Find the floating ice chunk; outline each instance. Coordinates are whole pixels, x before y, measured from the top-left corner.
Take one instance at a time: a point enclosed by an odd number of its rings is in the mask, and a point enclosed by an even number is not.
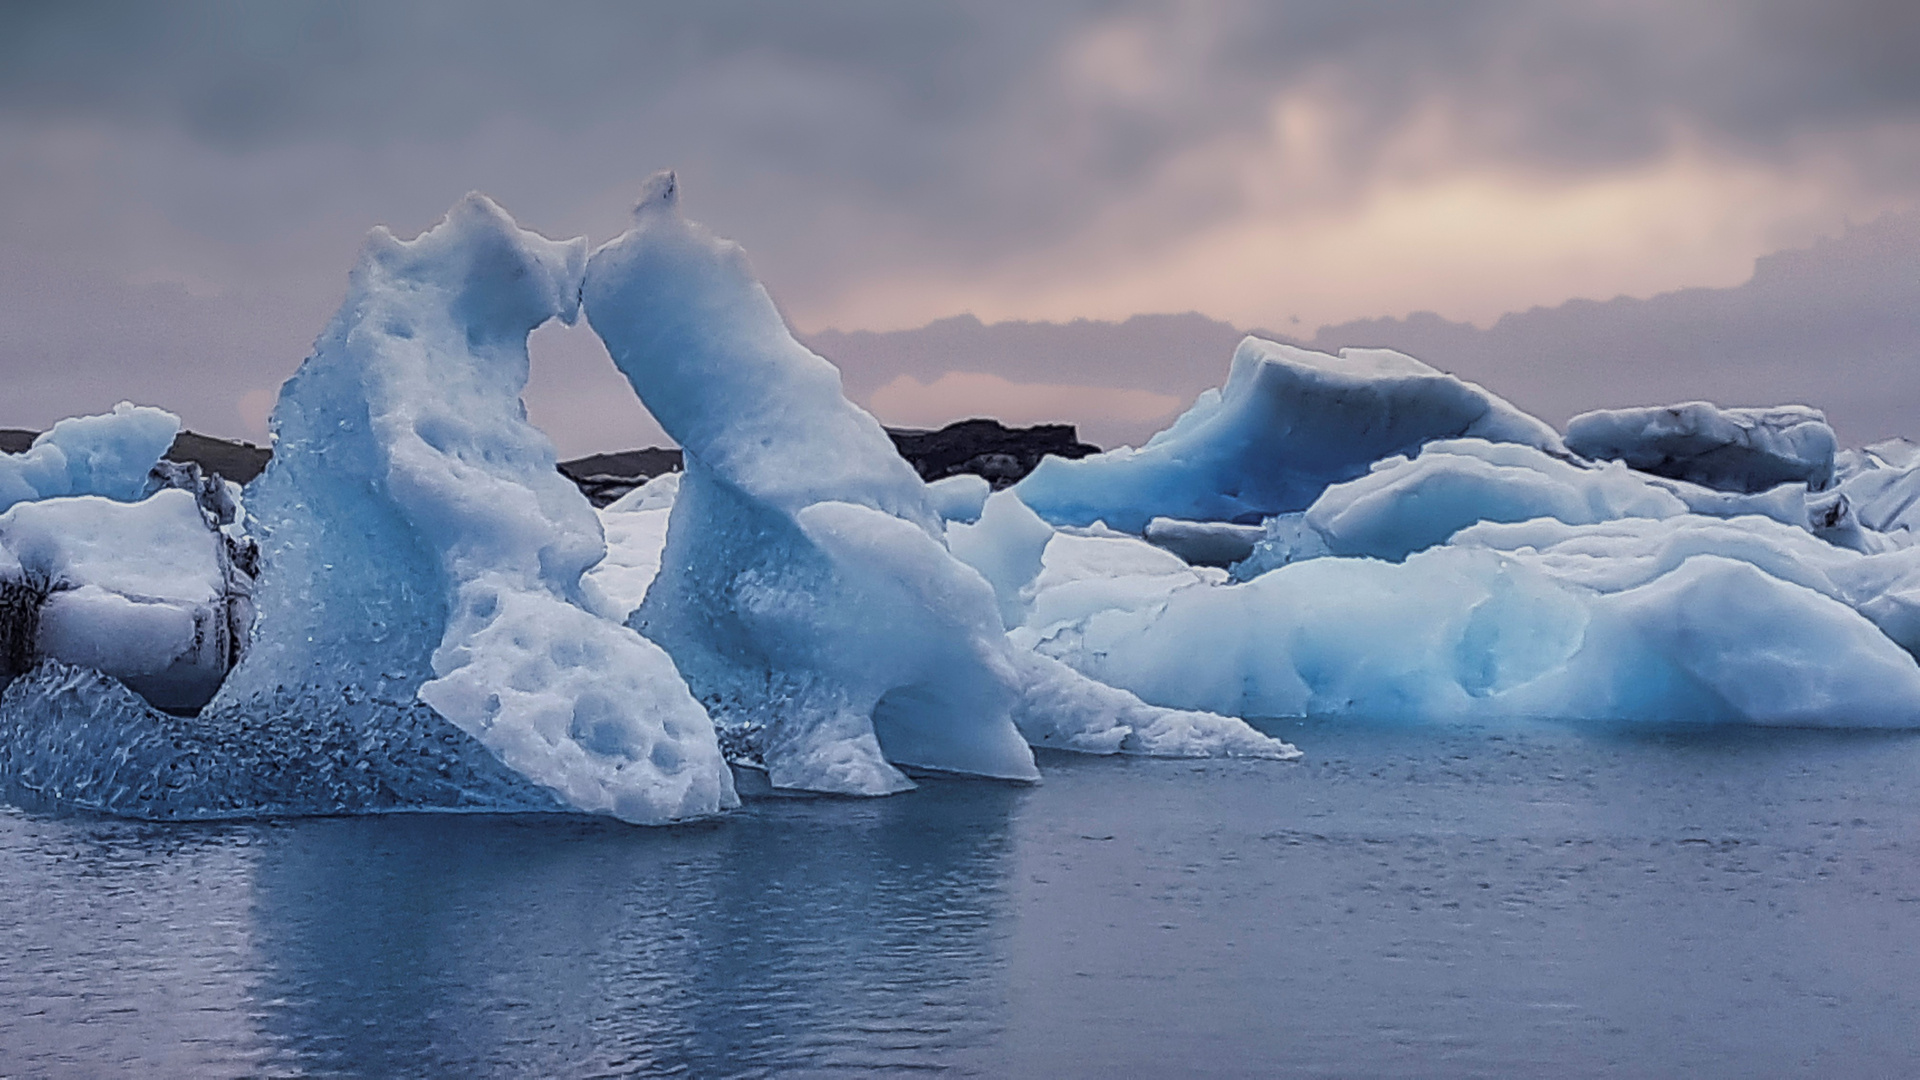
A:
[[[1634,471],[1615,461],[1592,467],[1570,463],[1518,444],[1462,439],[1429,442],[1415,458],[1394,457],[1376,464],[1367,476],[1330,487],[1304,513],[1271,518],[1253,552],[1233,570],[1243,580],[1286,563],[1323,554],[1369,556],[1394,560],[1443,542],[1460,530],[1481,522],[1514,522],[1546,517],[1576,526],[1623,518],[1667,518],[1690,513],[1726,516],[1761,514],[1804,530],[1810,525],[1804,487],[1795,483],[1756,494],[1727,493]]]
[[[1653,486],[1617,463],[1592,470],[1560,461],[1530,447],[1471,439],[1429,443],[1415,459],[1389,459],[1364,477],[1329,488],[1306,512],[1305,522],[1325,537],[1332,553],[1397,559],[1444,541],[1456,531],[1481,521],[1512,522],[1547,516],[1576,525],[1622,517],[1666,517],[1687,512],[1686,504],[1669,492]]]
[[[1912,603],[1920,594],[1920,548],[1908,547],[1867,554],[1835,546],[1805,531],[1758,516],[1721,520],[1688,515],[1661,520],[1627,519],[1578,527],[1547,519],[1514,524],[1481,524],[1455,534],[1452,544],[1503,551],[1555,579],[1607,594],[1645,585],[1700,554],[1744,562],[1774,578],[1810,589],[1857,610],[1909,653],[1920,654],[1920,627]]]
[[[282,394],[274,415],[275,455],[249,492],[250,509],[263,540],[260,618],[253,646],[210,709],[225,716],[309,718],[317,726],[423,747],[417,766],[431,771],[448,750],[435,712],[517,772],[576,808],[643,823],[713,814],[738,802],[711,725],[663,652],[638,634],[587,612],[582,575],[606,554],[599,521],[576,487],[557,471],[551,442],[527,422],[520,396],[528,377],[527,333],[550,318],[575,317],[585,241],[555,242],[521,230],[495,204],[475,194],[455,205],[444,222],[410,242],[377,228],[368,240],[341,311]],[[537,796],[525,805],[550,808],[552,796]]]
[[[1724,408],[1702,401],[1670,406],[1591,411],[1575,417],[1567,423],[1567,448],[1588,458],[1622,461],[1638,470],[1723,490],[1754,493],[1785,483],[1800,483],[1817,492],[1833,482],[1836,439],[1822,411],[1795,405],[1766,408]]]
[[[874,419],[844,399],[837,370],[794,340],[738,247],[679,217],[671,173],[651,179],[630,231],[593,254],[583,290],[587,317],[654,416],[683,449],[687,468],[671,515],[661,569],[629,623],[667,647],[739,756],[762,761],[774,786],[856,794],[883,794],[911,786],[896,764],[1019,780],[1038,776],[1014,716],[1026,716],[1031,678],[1005,638],[1000,600],[986,578],[951,554],[935,500]],[[1037,523],[1021,521],[1022,508],[988,498],[973,533],[976,554],[1010,579],[1019,575],[1020,535]],[[1080,701],[1105,691],[1070,673],[1047,683],[1052,699]],[[1088,708],[1057,719],[1112,730],[1113,721]]]
[[[1920,666],[1870,622],[1838,600],[1742,561],[1710,553],[1683,555],[1676,565],[1652,564],[1606,593],[1549,572],[1549,565],[1514,554],[1457,543],[1416,553],[1402,563],[1332,556],[1289,564],[1243,584],[1214,587],[1111,583],[1107,606],[1073,611],[1036,601],[1034,618],[1013,636],[1097,679],[1127,688],[1153,704],[1245,715],[1355,715],[1413,723],[1537,716],[1582,720],[1920,727]]]
[[[1518,443],[1553,453],[1565,453],[1554,430],[1481,388],[1388,349],[1346,349],[1338,357],[1249,337],[1238,346],[1225,387],[1204,392],[1187,412],[1140,449],[1123,448],[1074,461],[1049,457],[1015,489],[1043,517],[1058,524],[1085,525],[1097,520],[1137,535],[1153,517],[1254,523],[1275,514],[1304,509],[1329,485],[1363,475],[1371,462],[1410,451],[1431,440],[1464,437]]]
[[[44,656],[97,669],[118,678],[161,709],[196,710],[212,697],[239,653],[250,624],[250,578],[231,564],[225,537],[206,522],[191,492],[171,488],[135,504],[95,496],[61,497],[17,504],[0,517],[0,549],[9,550],[14,569],[0,569],[0,579],[35,610],[22,612],[16,632],[32,634],[31,648],[20,648],[21,657]]]
[[[983,477],[971,474],[958,474],[927,483],[927,488],[936,510],[945,521],[972,524],[979,520],[986,501],[992,493],[991,484]]]
[[[1102,754],[1120,753],[1162,757],[1242,757],[1282,760],[1299,759],[1303,752],[1288,744],[1261,734],[1239,719],[1197,710],[1169,709],[1147,705],[1132,693],[1090,680],[1049,656],[1023,649],[1015,651],[1014,658],[1025,686],[1014,718],[1031,745]]]
[[[171,446],[179,430],[179,417],[159,409],[121,402],[108,414],[64,419],[36,438],[31,448],[20,454],[0,454],[0,512],[23,501],[70,495],[97,495],[120,501],[135,501],[146,495],[149,473]]]

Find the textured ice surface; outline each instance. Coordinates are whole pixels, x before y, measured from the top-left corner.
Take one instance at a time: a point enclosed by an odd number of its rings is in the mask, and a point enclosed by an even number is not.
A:
[[[581,573],[605,554],[598,519],[576,488],[556,471],[552,445],[525,421],[526,334],[543,321],[574,316],[585,242],[557,243],[521,230],[489,200],[470,195],[437,227],[408,243],[379,228],[368,239],[339,314],[282,393],[273,418],[275,457],[248,493],[263,556],[254,642],[215,700],[191,726],[170,725],[126,759],[110,738],[85,744],[112,757],[66,762],[63,776],[110,770],[149,778],[115,804],[155,817],[445,808],[585,809],[648,823],[713,813],[737,802],[710,723],[657,646],[582,607]],[[126,716],[135,733],[154,720],[96,682],[56,670],[8,689],[17,697],[37,690],[61,716]]]
[[[1329,487],[1305,512],[1272,518],[1251,554],[1234,568],[1235,576],[1245,580],[1284,564],[1324,554],[1363,555],[1396,560],[1441,543],[1460,530],[1480,522],[1514,522],[1547,517],[1576,526],[1623,518],[1667,518],[1692,512],[1723,517],[1763,514],[1786,525],[1807,526],[1808,512],[1804,486],[1790,483],[1755,495],[1728,493],[1637,472],[1615,461],[1596,466],[1568,463],[1526,446],[1472,439],[1429,442],[1414,458],[1393,457],[1378,463],[1363,477]]]
[[[19,503],[0,516],[0,549],[17,569],[0,566],[0,580],[38,591],[41,597],[33,617],[33,654],[91,667],[121,679],[155,705],[174,710],[196,710],[215,695],[250,627],[249,579],[231,564],[226,538],[204,518],[192,492],[170,488],[134,504],[96,496],[62,497]]]
[[[1564,453],[1559,436],[1548,426],[1484,390],[1389,349],[1346,349],[1338,357],[1249,337],[1237,348],[1226,385],[1203,393],[1185,414],[1139,449],[1122,448],[1079,460],[1048,458],[1015,488],[1032,508],[1056,524],[1088,525],[1097,520],[1137,535],[1153,517],[1255,524],[1269,515],[1305,509],[1327,485],[1361,476],[1370,463],[1440,438],[1473,437]]]
[[[1849,504],[1847,511],[1862,527],[1883,532],[1904,531],[1913,534],[1920,525],[1920,448],[1902,438],[1871,445],[1865,449],[1844,452],[1839,459],[1837,494]]]
[[[179,418],[160,409],[121,402],[108,414],[64,419],[36,438],[31,448],[20,454],[0,454],[0,512],[19,502],[68,495],[97,495],[121,501],[139,500],[146,492],[149,472],[171,446],[179,430]]]
[[[1685,555],[1609,592],[1596,589],[1516,554],[1452,544],[1416,553],[1401,563],[1335,556],[1292,563],[1242,584],[1216,585],[1167,573],[1081,579],[1035,597],[1033,617],[1013,636],[1102,681],[1122,686],[1155,704],[1255,715],[1353,715],[1413,722],[1495,719],[1528,716],[1591,720],[1904,727],[1920,725],[1920,666],[1871,622],[1836,598],[1766,572],[1757,563],[1713,552]]]
[[[1038,775],[1019,729],[1028,688],[1043,681],[1052,700],[1103,692],[1079,676],[1052,670],[1044,681],[1008,646],[993,586],[949,552],[936,502],[873,418],[844,399],[837,370],[796,342],[737,247],[680,218],[670,173],[652,179],[629,232],[594,253],[583,293],[588,318],[648,408],[686,453],[686,471],[671,513],[661,569],[629,623],[665,645],[739,753],[761,760],[775,786],[875,795],[910,786],[895,764],[1027,780]],[[1053,710],[1055,719],[1113,728],[1113,717]],[[1191,723],[1244,729],[1239,720],[1213,716]],[[1124,734],[1097,748],[1123,750]]]
[[[430,809],[487,811],[567,809],[551,793],[513,772],[478,743],[417,702],[392,702],[384,709],[371,708],[351,686],[331,708],[253,717],[226,711],[183,717],[161,712],[111,676],[48,659],[10,684],[0,696],[0,783],[57,803],[130,817],[164,820],[205,820],[269,815],[382,813]],[[368,713],[380,714],[381,724],[366,723]]]
[[[1565,440],[1569,449],[1588,458],[1622,461],[1635,469],[1728,491],[1757,492],[1785,483],[1798,482],[1817,492],[1833,481],[1836,439],[1822,412],[1802,405],[1765,408],[1722,408],[1706,402],[1691,402],[1670,406],[1591,411],[1570,419]]]

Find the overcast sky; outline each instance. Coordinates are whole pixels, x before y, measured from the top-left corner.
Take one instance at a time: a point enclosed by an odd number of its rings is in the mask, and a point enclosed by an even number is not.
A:
[[[173,408],[201,431],[257,434],[265,406],[337,304],[363,234],[376,222],[416,234],[467,189],[487,190],[530,229],[603,241],[621,229],[639,180],[656,167],[680,170],[688,212],[742,244],[798,329],[893,330],[967,312],[984,319],[1070,320],[1185,311],[1311,337],[1318,326],[1426,310],[1482,325],[1529,306],[1744,282],[1757,257],[1920,202],[1920,10],[1912,1],[1472,3],[675,3],[669,4],[13,3],[0,20],[0,426],[36,426],[128,396]],[[591,338],[543,330],[534,411],[549,423],[562,402],[602,403],[559,441],[617,444],[638,409],[615,400]],[[1103,407],[1141,412],[1147,399],[1115,397]]]

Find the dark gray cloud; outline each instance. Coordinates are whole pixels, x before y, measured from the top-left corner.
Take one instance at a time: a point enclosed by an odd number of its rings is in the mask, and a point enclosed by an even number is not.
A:
[[[1280,97],[1307,96],[1331,119],[1329,175],[1289,198],[1333,205],[1384,169],[1434,167],[1392,158],[1396,135],[1436,111],[1451,118],[1445,160],[1574,175],[1658,160],[1684,139],[1762,167],[1816,162],[1839,183],[1891,202],[1920,199],[1920,102],[1920,10],[1888,1],[1568,4],[1491,2],[1205,3],[225,3],[13,3],[0,7],[0,281],[7,289],[0,424],[35,424],[127,394],[157,400],[213,431],[234,429],[233,396],[290,373],[337,297],[360,234],[379,221],[411,234],[471,187],[490,191],[531,228],[603,239],[618,229],[633,181],[662,164],[683,170],[693,212],[746,243],[777,297],[795,311],[824,311],[856,281],[936,271],[955,277],[1046,252],[1095,228],[1114,257],[1151,258],[1155,246],[1240,214],[1245,190],[1200,168],[1169,187],[1167,167],[1200,148],[1264,137]]]

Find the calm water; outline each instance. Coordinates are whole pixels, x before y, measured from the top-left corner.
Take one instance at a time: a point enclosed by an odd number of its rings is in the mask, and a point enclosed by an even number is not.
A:
[[[833,1075],[944,1070],[956,1075],[1649,1076],[1898,1076],[1920,1066],[1920,737],[1797,733],[1619,736],[1556,729],[1412,733],[1283,726],[1310,754],[1303,764],[1118,761],[1047,755],[1040,787],[940,780],[892,800],[761,799],[725,822],[653,831],[572,819],[415,817],[182,827],[0,811],[0,1075]]]

